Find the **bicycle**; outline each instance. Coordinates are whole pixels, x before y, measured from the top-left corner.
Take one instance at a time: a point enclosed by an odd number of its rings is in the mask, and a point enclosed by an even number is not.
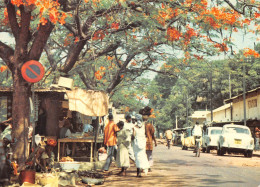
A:
[[[195,148],[194,153],[195,151],[195,157],[200,157],[200,147],[201,149],[200,140],[200,136],[196,136],[195,139]]]

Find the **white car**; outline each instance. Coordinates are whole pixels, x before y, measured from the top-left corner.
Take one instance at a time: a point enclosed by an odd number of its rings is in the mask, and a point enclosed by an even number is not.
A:
[[[205,152],[210,153],[210,150],[214,150],[213,149],[217,150],[218,142],[219,137],[222,132],[222,127],[208,127],[205,132],[205,133],[202,138],[202,151]]]
[[[223,127],[221,135],[219,137],[217,150],[217,154],[220,155],[224,155],[226,152],[230,154],[231,153],[243,153],[245,157],[252,157],[254,145],[254,140],[252,137],[250,129],[246,126],[231,124],[227,124],[223,126]]]

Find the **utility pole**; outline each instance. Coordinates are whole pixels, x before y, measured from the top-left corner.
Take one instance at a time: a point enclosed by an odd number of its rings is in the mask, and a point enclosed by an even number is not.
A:
[[[188,127],[188,92],[186,95],[186,124]]]
[[[212,63],[211,61],[211,66],[210,79],[210,103],[211,117],[211,123],[213,120],[213,113],[212,100]]]
[[[244,113],[244,124],[246,127],[246,103],[245,100],[246,102],[245,89],[245,65],[243,61],[243,99]]]
[[[177,114],[176,117],[176,129],[178,129],[178,123]]]
[[[245,75],[245,62],[249,63],[251,62],[251,58],[250,57],[246,57],[246,58],[243,62],[243,99],[244,113],[244,124],[246,127],[246,82],[245,78],[246,80]]]
[[[230,100],[232,96],[231,91],[231,76],[229,72],[229,98]],[[233,121],[233,115],[232,114],[233,110],[231,102],[230,103],[230,120]]]

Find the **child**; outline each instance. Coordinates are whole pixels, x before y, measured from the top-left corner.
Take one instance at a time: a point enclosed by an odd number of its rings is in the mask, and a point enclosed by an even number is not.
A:
[[[126,129],[123,129],[124,125],[124,123],[123,121],[119,121],[117,124],[117,125],[120,130],[120,131],[117,132],[117,143],[118,149],[116,159],[116,163],[117,167],[121,168],[121,171],[117,174],[121,176],[123,175],[126,176],[126,169],[130,167],[130,163],[129,158],[128,148],[130,144],[131,140],[130,131]]]

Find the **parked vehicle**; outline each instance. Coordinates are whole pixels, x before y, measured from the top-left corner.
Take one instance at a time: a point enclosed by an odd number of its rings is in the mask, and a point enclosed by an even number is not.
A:
[[[189,146],[190,148],[195,146],[194,136],[193,138],[192,133],[192,127],[187,127],[183,132],[181,139],[182,145],[182,150],[188,150]]]
[[[254,145],[254,139],[253,139],[249,128],[246,126],[231,124],[227,124],[223,126],[223,127],[221,135],[219,137],[217,150],[217,154],[219,155],[223,155],[227,153],[240,153],[244,154],[245,157],[252,157]]]
[[[218,142],[219,137],[222,131],[222,127],[208,127],[205,132],[202,138],[202,151],[205,152],[210,153],[210,150],[215,150],[213,149],[217,150]]]
[[[185,132],[184,130],[183,137],[181,139],[182,145],[182,149],[184,150],[188,150],[188,148],[195,148],[195,137],[193,135],[193,127],[189,127],[185,128]],[[201,138],[200,140],[200,146],[201,144]]]

